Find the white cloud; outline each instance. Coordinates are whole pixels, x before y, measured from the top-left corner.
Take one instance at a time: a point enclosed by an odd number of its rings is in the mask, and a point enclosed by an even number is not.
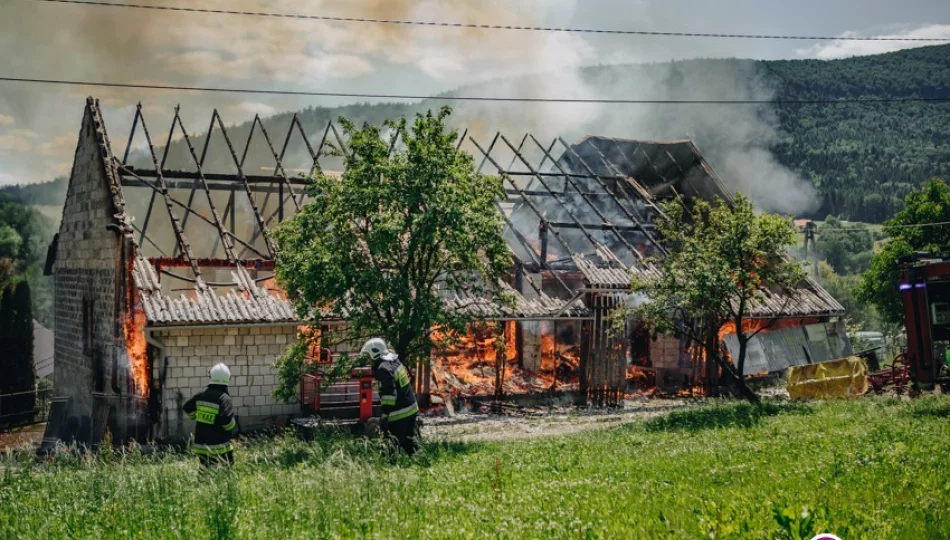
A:
[[[15,124],[15,120],[12,116],[0,114],[0,126],[11,126]]]
[[[41,144],[37,147],[37,151],[41,154],[50,156],[61,157],[67,157],[73,153],[76,148],[77,140],[75,135],[61,135]]]
[[[0,173],[0,185],[8,185],[17,183],[17,179],[14,175],[6,173]]]
[[[30,129],[16,129],[11,131],[10,130],[10,135],[18,137],[27,138],[35,138],[40,137],[38,133]]]
[[[9,135],[0,135],[0,151],[25,152],[31,150],[32,144],[28,141],[26,137],[11,134]]]
[[[836,40],[829,42],[818,43],[813,46],[795,50],[799,56],[820,59],[831,59],[884,53],[909,48],[940,44],[942,42],[886,41],[866,41]],[[934,24],[911,29],[906,29],[880,36],[891,38],[931,39],[947,38],[944,43],[950,43],[950,25]],[[854,31],[842,33],[839,37],[862,37],[862,33]]]

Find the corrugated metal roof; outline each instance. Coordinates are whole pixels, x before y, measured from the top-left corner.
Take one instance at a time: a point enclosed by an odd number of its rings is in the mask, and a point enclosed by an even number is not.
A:
[[[241,279],[242,268],[234,272],[235,282],[245,284],[240,288],[232,289],[222,295],[207,287],[198,287],[186,294],[173,298],[162,293],[157,274],[151,264],[142,256],[135,260],[132,275],[140,295],[142,308],[149,323],[155,325],[268,323],[293,322],[299,319],[291,303],[279,293],[270,292],[250,281]]]
[[[281,292],[267,290],[259,286],[239,266],[232,274],[237,287],[222,294],[200,284],[193,290],[176,298],[164,294],[154,267],[146,258],[139,256],[134,262],[132,275],[141,299],[142,308],[149,324],[159,326],[202,324],[216,325],[229,324],[292,323],[300,320],[289,300]],[[589,316],[589,312],[583,304],[573,303],[541,294],[538,298],[528,299],[506,285],[502,285],[513,300],[511,305],[499,305],[488,299],[475,296],[467,292],[452,291],[445,294],[449,308],[458,310],[464,314],[492,319],[576,318]],[[332,319],[340,317],[327,316]]]
[[[615,262],[613,266],[600,267],[587,259],[582,255],[575,255],[571,257],[575,263],[587,282],[591,288],[618,289],[629,289],[631,284],[631,271],[624,267],[619,263]]]
[[[763,318],[783,317],[788,318],[812,316],[838,316],[844,313],[844,307],[810,277],[798,287],[788,293],[766,291],[764,301],[753,307],[750,312],[752,317]]]

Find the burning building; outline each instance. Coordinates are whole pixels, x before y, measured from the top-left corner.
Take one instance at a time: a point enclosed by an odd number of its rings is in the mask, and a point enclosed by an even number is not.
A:
[[[114,154],[98,102],[90,98],[86,104],[60,230],[49,250],[48,271],[55,275],[55,392],[58,397],[48,426],[49,436],[95,442],[109,429],[114,437],[176,439],[190,432],[189,420],[181,414],[182,402],[205,385],[208,368],[221,360],[232,366],[232,397],[245,429],[285,419],[300,410],[271,396],[277,380],[271,364],[297,336],[301,321],[274,281],[275,249],[268,230],[305,204],[303,172],[340,170],[341,161],[323,151],[329,143],[345,151],[346,143],[334,125],[305,126],[295,114],[278,140],[272,137],[258,117],[248,125],[227,127],[216,110],[205,134],[189,136],[177,108],[166,138],[157,142],[140,106],[136,112],[124,154]],[[507,197],[497,203],[506,221],[505,236],[516,261],[508,280],[514,302],[503,306],[467,297],[464,292],[446,290],[446,300],[458,309],[474,310],[484,321],[416,372],[419,393],[467,396],[558,392],[595,405],[618,405],[632,379],[645,384],[695,384],[704,370],[676,338],[656,338],[634,324],[611,332],[610,311],[628,301],[631,273],[645,271],[644,258],[664,251],[652,223],[661,210],[657,203],[668,198],[730,198],[719,179],[690,141],[650,142],[589,137],[571,145],[560,138],[546,144],[528,134],[517,145],[501,134],[481,143],[463,132],[458,146],[474,155],[481,172],[503,176]],[[839,356],[848,341],[833,321],[844,309],[813,281],[793,291],[794,301],[767,301],[758,316],[783,318],[783,327],[760,335],[751,347],[749,364],[754,370]],[[326,320],[327,328],[346,321]]]

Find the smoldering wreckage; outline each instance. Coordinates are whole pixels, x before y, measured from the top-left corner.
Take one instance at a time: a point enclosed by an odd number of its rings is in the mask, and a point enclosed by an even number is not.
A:
[[[205,386],[208,367],[224,360],[232,369],[231,395],[244,429],[273,425],[301,414],[301,405],[280,402],[271,394],[277,383],[272,363],[297,336],[301,321],[274,280],[275,251],[268,230],[306,204],[300,172],[341,170],[341,161],[322,152],[327,143],[347,148],[335,124],[305,128],[295,115],[276,138],[257,117],[240,142],[215,110],[206,135],[188,135],[177,109],[166,139],[159,140],[139,106],[124,155],[114,154],[98,100],[87,99],[60,229],[50,247],[46,268],[55,280],[55,398],[44,441],[47,446],[61,440],[97,444],[109,430],[114,441],[183,440],[193,427],[180,410],[185,399]],[[621,406],[628,393],[703,387],[714,370],[677,338],[652,335],[632,320],[621,334],[610,331],[609,312],[630,299],[631,274],[641,271],[644,258],[663,250],[652,224],[663,199],[730,199],[727,189],[691,141],[642,141],[589,136],[570,144],[561,138],[543,142],[531,134],[514,141],[501,133],[481,142],[463,131],[457,145],[474,156],[480,172],[504,175],[507,198],[496,202],[506,221],[504,235],[516,261],[507,282],[515,302],[500,305],[456,291],[444,291],[449,304],[493,323],[473,330],[451,349],[433,354],[431,365],[417,368],[414,385],[424,404],[458,398],[512,400],[555,396],[599,407]],[[790,293],[773,292],[752,312],[752,318],[781,320],[752,340],[744,372],[754,375],[844,356],[851,350],[842,322],[843,307],[810,278]],[[323,390],[328,404],[351,388],[346,380]],[[726,328],[723,341],[733,351],[738,344]],[[350,351],[342,344],[331,346],[330,356]],[[326,330],[347,321],[325,320]]]

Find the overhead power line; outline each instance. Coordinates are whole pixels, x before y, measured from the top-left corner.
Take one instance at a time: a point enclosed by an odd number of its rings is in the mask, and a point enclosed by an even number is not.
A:
[[[933,223],[910,224],[894,225],[880,225],[881,229],[876,231],[867,225],[851,225],[839,227],[833,227],[821,226],[815,231],[817,235],[843,235],[859,233],[868,233],[883,232],[886,230],[911,229],[917,229],[942,226],[950,226],[950,222],[935,222]],[[799,234],[803,234],[808,231],[799,231]]]
[[[536,26],[453,22],[329,16],[298,13],[283,13],[169,6],[160,6],[144,4],[106,2],[91,0],[32,0],[39,2],[156,10],[176,12],[235,15],[291,19],[359,23],[475,29],[494,30],[548,32],[673,37],[690,37],[728,39],[799,40],[884,41],[913,42],[950,42],[950,36],[943,38],[914,38],[887,36],[817,36],[687,32],[673,32],[638,30],[551,27]]]
[[[914,102],[933,103],[943,103],[950,102],[950,97],[847,98],[839,99],[767,100],[729,100],[725,99],[673,100],[638,99],[597,99],[541,97],[470,96],[448,95],[401,94],[337,92],[221,87],[102,82],[52,79],[10,77],[0,76],[0,81],[19,83],[139,89],[251,94],[369,99],[457,101],[541,103],[615,104],[700,105],[746,105],[767,104],[790,105],[824,105],[854,103],[910,103]]]

